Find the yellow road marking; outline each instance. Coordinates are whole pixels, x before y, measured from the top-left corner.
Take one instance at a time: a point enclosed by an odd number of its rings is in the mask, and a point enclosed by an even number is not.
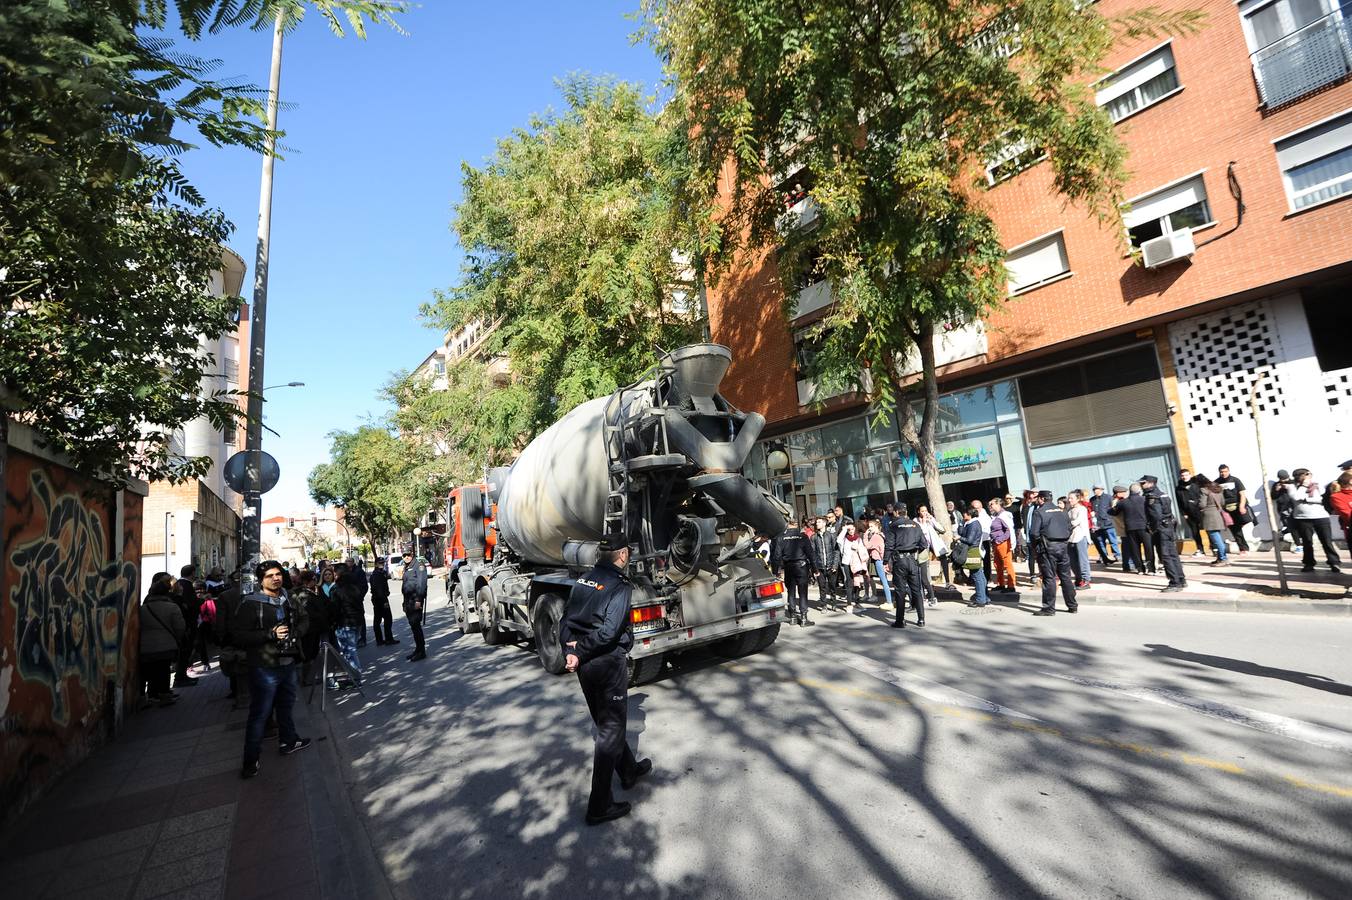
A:
[[[1235,763],[1180,751],[1176,752],[1137,743],[1092,735],[1078,734],[1049,726],[891,694],[887,694],[816,679],[787,676],[730,661],[722,666],[730,671],[798,685],[816,690],[895,705],[923,709],[939,716],[1041,734],[1090,745],[1134,753],[1139,756],[1155,758],[1208,769],[1239,777],[1269,777],[1300,789],[1345,798],[1352,798],[1352,788],[1309,781],[1292,775],[1252,772]]]

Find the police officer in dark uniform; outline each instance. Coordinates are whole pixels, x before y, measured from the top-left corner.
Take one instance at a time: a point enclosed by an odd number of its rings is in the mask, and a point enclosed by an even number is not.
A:
[[[1186,589],[1186,578],[1178,553],[1176,539],[1176,521],[1171,499],[1159,489],[1157,476],[1147,474],[1139,479],[1145,499],[1146,518],[1147,528],[1160,563],[1169,581],[1163,592],[1178,592]]]
[[[772,541],[770,564],[774,573],[778,575],[783,572],[789,602],[790,614],[799,626],[811,626],[815,624],[808,617],[807,589],[812,567],[812,554],[808,539],[797,524],[793,524]]]
[[[627,719],[628,653],[633,643],[630,627],[631,585],[625,573],[630,553],[625,535],[608,535],[601,543],[598,563],[573,585],[560,629],[560,639],[568,670],[576,672],[596,730],[593,778],[586,817],[587,825],[595,825],[625,816],[630,810],[630,803],[613,801],[612,777],[618,769],[623,789],[628,790],[653,768],[650,759],[637,760],[626,740]]]
[[[918,628],[925,626],[924,585],[919,553],[929,548],[924,530],[909,516],[906,504],[900,504],[884,535],[886,552],[891,562],[896,607],[893,628],[905,628],[904,612],[908,604],[915,608]]]
[[[1078,608],[1074,578],[1071,570],[1068,543],[1072,531],[1068,514],[1051,502],[1053,494],[1049,491],[1039,493],[1039,504],[1030,517],[1028,534],[1038,555],[1039,570],[1042,584],[1042,607],[1034,616],[1051,616],[1055,614],[1056,587],[1059,579],[1065,603],[1069,612],[1076,613]]]

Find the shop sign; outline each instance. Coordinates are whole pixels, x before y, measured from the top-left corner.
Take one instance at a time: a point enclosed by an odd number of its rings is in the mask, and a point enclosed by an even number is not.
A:
[[[982,435],[970,435],[964,438],[939,443],[934,452],[941,481],[951,483],[1003,476],[1003,466],[997,438],[992,431]],[[914,448],[908,445],[898,448],[897,459],[902,475],[908,482],[912,476],[920,477],[920,461]]]

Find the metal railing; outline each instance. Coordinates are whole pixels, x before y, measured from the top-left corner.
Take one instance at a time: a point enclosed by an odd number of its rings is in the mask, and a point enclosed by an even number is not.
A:
[[[1352,69],[1352,22],[1344,18],[1339,10],[1318,19],[1254,52],[1250,56],[1261,103],[1267,107],[1280,106],[1346,77]]]

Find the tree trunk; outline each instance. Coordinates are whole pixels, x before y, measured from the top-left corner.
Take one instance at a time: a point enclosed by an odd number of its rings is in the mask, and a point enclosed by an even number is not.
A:
[[[899,403],[897,413],[900,435],[915,448],[931,512],[944,529],[951,531],[952,523],[948,516],[936,457],[934,434],[939,401],[934,345],[934,323],[926,318],[918,323],[918,339],[916,343],[921,361],[923,400],[920,429],[916,429],[913,416],[914,400],[908,400],[903,404]],[[898,398],[901,389],[898,383]]]

